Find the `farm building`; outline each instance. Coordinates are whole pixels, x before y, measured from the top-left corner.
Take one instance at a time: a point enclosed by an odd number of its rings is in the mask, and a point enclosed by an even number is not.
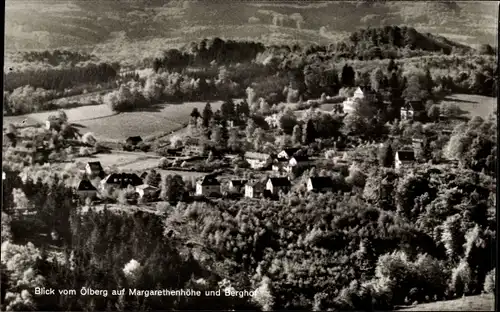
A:
[[[98,193],[97,189],[95,188],[89,180],[85,179],[81,181],[80,182],[77,188],[77,193],[80,198],[83,199],[87,198],[94,199],[97,197]]]
[[[272,161],[272,159],[271,155],[262,153],[251,152],[247,152],[244,154],[245,160],[251,165],[249,166],[253,169],[261,169],[271,165]]]
[[[219,196],[221,193],[220,183],[215,177],[211,176],[208,175],[197,181],[196,186],[196,195],[205,196]]]
[[[395,168],[398,169],[404,166],[412,165],[415,161],[415,155],[414,151],[397,151],[395,157]]]
[[[259,181],[249,181],[245,186],[245,197],[252,198],[257,198],[261,196],[263,194],[265,187],[263,183]]]
[[[229,189],[233,192],[235,192],[240,193],[242,190],[247,181],[245,180],[230,180],[228,184]]]
[[[280,158],[288,160],[294,156],[300,149],[298,148],[287,148],[283,150],[277,155],[278,160]]]
[[[138,144],[143,141],[141,137],[139,136],[133,136],[128,138],[127,137],[126,144],[134,146]]]
[[[135,174],[125,173],[112,173],[105,177],[101,182],[101,187],[106,188],[126,188],[128,185],[135,186],[133,187],[143,184],[143,182],[141,178]]]
[[[334,185],[333,184],[333,180],[329,177],[310,177],[307,182],[307,190],[310,191],[321,192],[325,192],[332,191]]]
[[[139,198],[144,198],[144,196],[152,198],[156,197],[159,195],[160,189],[154,186],[152,186],[147,184],[143,184],[135,187],[136,192],[139,196]]]
[[[276,195],[277,195],[279,191],[286,193],[290,190],[291,186],[290,180],[288,178],[282,177],[275,177],[273,178],[269,178],[266,184],[266,190],[268,190],[271,194]]]
[[[104,173],[103,169],[100,162],[96,161],[98,162],[88,162],[85,168],[85,171],[87,175],[92,176],[98,176],[102,177],[102,176]]]

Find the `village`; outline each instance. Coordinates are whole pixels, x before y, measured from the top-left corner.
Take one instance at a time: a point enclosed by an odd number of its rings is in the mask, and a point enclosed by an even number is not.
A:
[[[160,184],[165,175],[196,171],[199,177],[188,188],[184,180],[182,189],[175,189],[183,195],[169,197],[196,200],[223,198],[230,199],[246,198],[257,199],[262,198],[279,199],[293,190],[305,192],[346,192],[345,187],[325,171],[336,173],[345,178],[349,176],[349,168],[368,159],[361,151],[364,147],[379,149],[384,147],[384,143],[372,143],[339,136],[320,141],[322,146],[313,148],[301,142],[286,143],[279,147],[256,151],[251,145],[236,152],[217,148],[213,141],[189,137],[182,143],[177,142],[159,150],[162,157],[156,167],[148,170],[134,170],[132,165],[125,171],[114,169],[106,171],[100,161],[90,161],[79,167],[79,181],[75,186],[75,196],[84,203],[96,205],[106,203],[146,204],[168,198],[162,192]],[[62,161],[53,150],[63,150],[64,158],[74,153],[76,157],[102,153],[149,153],[154,142],[144,142],[140,136],[128,137],[122,145],[123,151],[118,151],[96,142],[95,138],[85,139],[65,120],[63,111],[56,115],[51,115],[44,125],[36,128],[34,137],[16,134],[18,130],[10,128],[4,135],[4,144],[12,155],[29,156],[32,163],[57,162]],[[300,119],[304,112],[333,115],[342,118],[356,112],[358,103],[375,101],[376,93],[368,87],[358,87],[349,91],[352,96],[342,98],[325,96],[320,100],[308,100],[304,106],[309,106],[309,110],[298,110],[293,113]],[[403,142],[400,149],[394,152],[391,166],[398,170],[411,167],[425,161],[424,154],[427,137],[414,137],[409,141]],[[410,102],[401,109],[400,116],[403,121],[417,121],[425,107],[419,102]],[[265,119],[269,131],[281,136],[280,124],[283,112],[274,113],[270,112]],[[224,122],[231,133],[241,131],[242,120],[233,119]],[[334,102],[331,111],[317,109],[321,104]],[[442,129],[443,133],[450,134],[451,130]],[[398,139],[393,135],[389,135],[389,139]],[[207,166],[208,162],[217,165]],[[303,172],[308,172],[304,179]],[[123,195],[120,202],[120,191]]]

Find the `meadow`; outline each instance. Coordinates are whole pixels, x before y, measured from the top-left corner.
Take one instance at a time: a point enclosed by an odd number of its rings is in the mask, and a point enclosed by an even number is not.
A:
[[[115,114],[106,104],[89,106],[84,106],[65,110],[69,122],[75,125],[79,129],[80,133],[92,132],[98,140],[105,141],[123,141],[130,136],[156,136],[168,133],[177,130],[186,126],[189,120],[193,108],[197,108],[201,114],[206,104],[205,102],[187,102],[182,104],[161,104],[137,111]],[[19,116],[13,116],[5,117],[4,122],[6,125],[10,123],[23,126],[34,125],[38,123],[44,123],[50,115],[55,112],[49,111]],[[212,110],[214,111],[219,109],[223,102],[219,101],[211,103]]]
[[[468,112],[467,117],[471,118],[475,116],[479,116],[483,118],[487,118],[490,114],[494,113],[497,106],[497,102],[496,98],[483,96],[479,95],[459,94],[454,94],[446,97],[440,104],[451,104],[459,106],[463,110]]]
[[[437,302],[428,303],[415,305],[414,307],[401,309],[396,311],[491,311],[495,310],[495,297],[491,294],[484,295],[472,296],[464,297],[459,299]]]

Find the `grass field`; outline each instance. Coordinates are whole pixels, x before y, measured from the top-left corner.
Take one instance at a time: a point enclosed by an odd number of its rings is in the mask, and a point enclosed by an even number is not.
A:
[[[398,309],[397,311],[495,311],[495,297],[491,294],[487,295],[482,295],[466,297],[454,300],[445,301],[429,303],[421,304],[414,306],[410,308]]]
[[[65,110],[69,121],[75,124],[79,129],[81,133],[93,132],[99,140],[123,140],[130,136],[147,136],[158,135],[179,129],[185,126],[188,122],[193,108],[197,108],[201,113],[207,102],[188,102],[181,104],[162,104],[156,105],[150,108],[137,111],[114,114],[106,104],[80,107]],[[43,123],[47,120],[48,116],[55,112],[50,111],[18,116],[9,116],[4,118],[4,124],[12,123],[21,125],[33,125],[37,123]],[[213,112],[221,107],[222,101],[211,102]],[[22,120],[27,120],[24,124]]]
[[[489,97],[477,95],[459,94],[454,94],[446,97],[440,104],[453,104],[459,106],[463,110],[469,112],[466,116],[470,118],[476,116],[487,118],[490,113],[493,113],[496,108],[497,104],[496,98]]]

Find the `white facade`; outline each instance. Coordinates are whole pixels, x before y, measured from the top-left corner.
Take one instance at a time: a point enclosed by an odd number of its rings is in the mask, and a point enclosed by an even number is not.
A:
[[[411,109],[402,108],[401,111],[401,118],[402,120],[406,120],[413,119],[414,115],[414,111]]]
[[[260,194],[259,190],[258,192],[258,187],[254,185],[245,185],[245,192],[244,196],[250,198],[255,198],[259,196]]]
[[[148,185],[142,185],[136,187],[136,193],[138,193],[140,198],[144,197],[146,195],[152,196],[153,195],[158,191],[158,188]]]

